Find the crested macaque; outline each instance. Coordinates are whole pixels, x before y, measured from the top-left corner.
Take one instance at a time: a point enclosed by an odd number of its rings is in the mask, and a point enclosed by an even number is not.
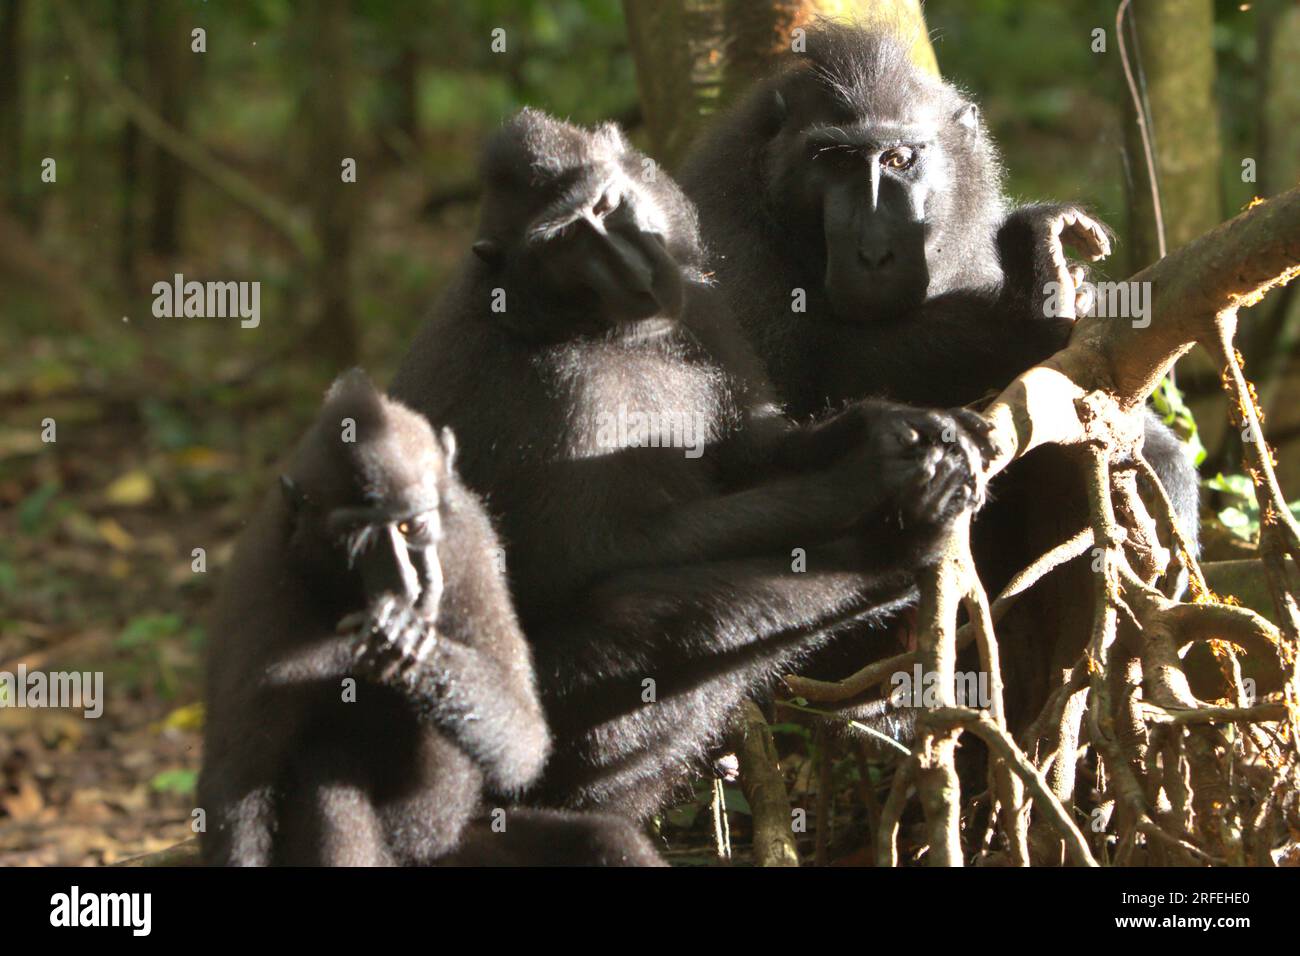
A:
[[[364,375],[354,370],[334,383],[315,422],[290,458],[279,489],[267,498],[240,542],[212,616],[205,757],[198,794],[209,824],[201,842],[205,862],[238,865],[407,865],[446,862],[509,862],[659,862],[645,837],[594,817],[538,819],[531,811],[506,810],[504,834],[476,822],[491,799],[507,801],[537,776],[550,748],[529,654],[498,565],[498,540],[479,501],[459,483],[453,469],[455,442],[450,430],[434,431],[426,419],[377,392]],[[557,839],[600,852],[585,859],[530,859],[521,848]],[[466,835],[484,850],[476,855],[464,846]]]
[[[807,34],[806,53],[795,53],[701,134],[682,169],[683,187],[699,206],[701,228],[720,290],[792,414],[806,417],[868,396],[938,406],[977,404],[1068,344],[1075,317],[1091,307],[1083,266],[1067,261],[1063,246],[1072,245],[1087,259],[1098,259],[1111,249],[1107,228],[1081,208],[1066,204],[1012,205],[1004,195],[998,153],[974,102],[959,90],[918,68],[898,39],[869,28],[825,21]],[[1080,527],[1084,516],[1078,466],[1058,449],[1047,447],[1018,462],[996,480],[973,532],[977,563],[986,586],[995,592],[1021,567]],[[1198,530],[1197,475],[1172,432],[1148,414],[1144,454],[1160,476],[1194,549]],[[838,676],[863,664],[864,641],[836,645],[851,652]],[[1058,632],[1049,603],[1033,626],[1039,648],[1042,634]]]
[[[853,403],[836,415],[796,427],[781,413],[759,364],[709,280],[693,207],[670,177],[629,145],[612,124],[586,130],[527,109],[505,124],[484,149],[482,218],[472,254],[419,333],[391,386],[392,396],[457,433],[462,478],[488,503],[508,551],[512,595],[535,658],[540,693],[556,743],[550,762],[524,798],[531,806],[607,808],[637,819],[657,811],[688,780],[744,696],[759,693],[846,622],[873,622],[913,598],[916,570],[933,560],[954,519],[980,505],[988,426],[966,410],[941,412],[874,400]]]

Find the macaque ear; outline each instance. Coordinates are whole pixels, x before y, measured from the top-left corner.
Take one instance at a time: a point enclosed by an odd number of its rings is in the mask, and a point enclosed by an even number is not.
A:
[[[953,115],[953,122],[960,127],[972,133],[979,129],[979,107],[973,103],[966,103]]]
[[[780,90],[772,90],[770,101],[765,114],[765,130],[769,137],[775,136],[780,130],[785,121],[788,114],[788,107],[784,96]]]
[[[481,239],[473,243],[472,250],[477,257],[489,266],[495,267],[502,261],[503,251],[499,243],[491,239]]]
[[[457,444],[455,436],[451,428],[444,426],[439,433],[439,438],[442,448],[445,460],[446,468],[450,472],[454,466],[454,461],[457,449]]]
[[[282,474],[279,479],[282,495],[292,514],[296,515],[307,505],[307,497],[298,484],[287,475]]]
[[[603,145],[617,155],[623,154],[628,148],[628,144],[621,128],[615,122],[601,124],[594,132],[594,136],[597,142]]]

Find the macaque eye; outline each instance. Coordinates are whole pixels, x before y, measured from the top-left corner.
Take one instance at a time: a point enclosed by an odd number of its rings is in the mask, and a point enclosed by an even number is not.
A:
[[[896,147],[885,151],[881,154],[880,161],[881,165],[891,169],[904,170],[910,167],[915,163],[917,156],[917,151],[910,147]]]
[[[409,540],[418,541],[425,537],[428,529],[427,522],[422,518],[417,517],[401,521],[397,526],[399,533]]]

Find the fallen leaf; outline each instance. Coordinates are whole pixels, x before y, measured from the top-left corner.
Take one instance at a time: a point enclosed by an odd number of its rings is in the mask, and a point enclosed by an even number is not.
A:
[[[236,456],[204,446],[189,446],[174,453],[173,458],[177,464],[187,468],[198,469],[231,469],[237,466],[238,462]]]
[[[39,428],[33,426],[27,429],[13,428],[0,429],[0,459],[17,456],[38,453],[47,446],[42,440]]]
[[[121,476],[112,482],[105,491],[105,497],[110,504],[126,507],[137,506],[147,503],[153,496],[155,491],[153,478],[142,469],[136,469]]]
[[[0,808],[11,818],[16,821],[30,820],[36,818],[44,807],[44,801],[39,789],[33,780],[23,777],[12,788],[12,792],[0,795]]]
[[[125,553],[133,550],[135,546],[135,539],[122,525],[112,518],[103,518],[98,521],[96,527],[99,534],[114,550]]]
[[[168,714],[161,723],[162,728],[166,729],[187,730],[201,730],[204,722],[204,707],[202,702],[196,702],[175,709]]]

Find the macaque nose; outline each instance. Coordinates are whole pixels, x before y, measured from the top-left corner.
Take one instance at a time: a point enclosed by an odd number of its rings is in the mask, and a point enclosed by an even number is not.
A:
[[[382,593],[390,593],[400,596],[413,603],[419,599],[424,586],[418,569],[413,564],[404,539],[395,526],[388,525],[382,528],[361,558],[362,582],[367,594],[372,596]]]
[[[887,246],[876,246],[860,246],[858,252],[859,261],[867,270],[879,270],[892,263],[895,258],[894,250]]]

